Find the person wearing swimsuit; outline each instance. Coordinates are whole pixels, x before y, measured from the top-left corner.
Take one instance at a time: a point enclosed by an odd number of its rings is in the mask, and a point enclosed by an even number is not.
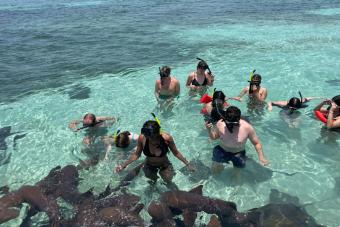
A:
[[[213,85],[214,77],[211,73],[206,71],[209,68],[206,62],[202,60],[200,60],[197,66],[197,70],[194,72],[190,73],[190,74],[187,79],[186,85],[190,90],[192,92],[205,92],[207,88],[207,86],[211,86]]]
[[[145,163],[143,169],[146,177],[150,179],[155,183],[157,179],[157,173],[159,173],[162,179],[166,182],[168,186],[171,185],[174,174],[173,167],[169,160],[167,156],[169,148],[173,154],[177,158],[185,164],[190,170],[194,170],[189,164],[189,163],[177,148],[171,135],[166,133],[160,132],[160,126],[156,121],[150,120],[145,122],[141,130],[141,134],[138,139],[137,145],[137,149],[135,151],[125,163],[116,167],[116,172],[120,172],[124,169],[130,164],[135,161],[140,157],[142,153],[146,156]]]
[[[331,100],[327,99],[322,102],[314,108],[314,111],[320,111],[324,113],[328,113],[326,127],[331,130],[334,129],[339,130],[340,128],[340,95],[336,95],[338,96],[334,96]],[[324,105],[328,105],[328,108],[323,107]]]

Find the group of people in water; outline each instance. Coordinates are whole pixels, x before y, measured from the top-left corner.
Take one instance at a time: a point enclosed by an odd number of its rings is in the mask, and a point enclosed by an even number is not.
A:
[[[201,111],[204,116],[206,126],[210,139],[219,141],[219,145],[215,146],[212,152],[212,173],[222,172],[224,163],[232,162],[234,167],[239,168],[245,167],[246,161],[246,153],[245,149],[246,143],[249,139],[257,152],[259,161],[262,165],[266,165],[270,162],[265,158],[261,143],[252,125],[246,118],[242,116],[239,108],[229,104],[228,100],[242,101],[244,96],[248,96],[248,108],[267,105],[269,112],[275,106],[283,109],[287,116],[291,116],[300,109],[306,107],[306,103],[319,97],[305,97],[299,92],[299,97],[293,97],[286,101],[275,101],[265,102],[268,94],[267,89],[261,86],[262,77],[254,70],[250,75],[249,86],[245,87],[237,97],[229,98],[222,92],[215,89],[212,97],[206,94],[208,87],[213,86],[214,77],[207,63],[203,59],[199,59],[196,71],[189,74],[186,83],[190,95],[199,95],[204,106]],[[159,119],[153,114],[154,120],[145,121],[139,135],[128,131],[121,132],[117,131],[113,136],[106,136],[107,131],[101,129],[114,124],[118,120],[113,117],[97,117],[91,113],[87,113],[82,120],[71,121],[69,127],[74,131],[86,130],[86,135],[82,142],[87,146],[92,146],[99,137],[105,145],[106,149],[105,158],[107,158],[112,146],[122,148],[133,147],[132,151],[129,159],[116,167],[115,171],[119,173],[140,157],[142,153],[146,156],[143,168],[146,177],[156,183],[159,174],[168,185],[172,184],[172,179],[174,175],[174,169],[167,156],[170,150],[173,155],[187,166],[190,171],[197,171],[182,154],[177,148],[173,138],[169,133],[163,131]],[[180,83],[171,73],[171,67],[164,66],[159,69],[160,79],[156,80],[154,94],[161,108],[167,110],[171,109],[180,93]],[[331,130],[340,128],[340,94],[330,99],[325,99],[313,109],[323,115],[326,127]],[[89,164],[95,164],[99,161],[98,157],[95,162]]]

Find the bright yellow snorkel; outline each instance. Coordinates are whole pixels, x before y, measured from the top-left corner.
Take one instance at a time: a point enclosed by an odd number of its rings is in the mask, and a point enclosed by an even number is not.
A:
[[[150,114],[154,117],[154,118],[156,122],[157,122],[160,127],[161,127],[161,122],[157,116],[153,113]]]
[[[256,71],[256,69],[255,69],[251,72],[250,77],[248,82],[251,82],[253,78],[254,74]]]
[[[112,135],[114,136],[112,136],[114,140],[114,144],[117,144],[118,135],[120,131],[120,129],[119,129]]]

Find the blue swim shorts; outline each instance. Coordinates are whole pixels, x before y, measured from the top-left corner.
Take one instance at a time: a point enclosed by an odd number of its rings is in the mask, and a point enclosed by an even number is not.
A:
[[[216,162],[223,163],[229,163],[229,161],[232,161],[234,167],[242,168],[246,167],[245,166],[246,159],[245,150],[241,151],[237,153],[233,153],[225,151],[221,146],[218,145],[214,147],[213,151],[213,155],[212,160]]]

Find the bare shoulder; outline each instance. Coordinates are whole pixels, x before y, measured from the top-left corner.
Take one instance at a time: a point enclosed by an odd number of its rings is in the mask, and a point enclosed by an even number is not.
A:
[[[240,119],[240,124],[246,129],[250,131],[250,130],[254,130],[253,126],[248,122],[242,119]]]
[[[173,137],[169,134],[165,132],[162,132],[161,135],[162,136],[164,140],[169,141],[167,142],[173,141]]]
[[[172,81],[176,83],[180,82],[179,81],[176,77],[172,76],[171,77]]]

